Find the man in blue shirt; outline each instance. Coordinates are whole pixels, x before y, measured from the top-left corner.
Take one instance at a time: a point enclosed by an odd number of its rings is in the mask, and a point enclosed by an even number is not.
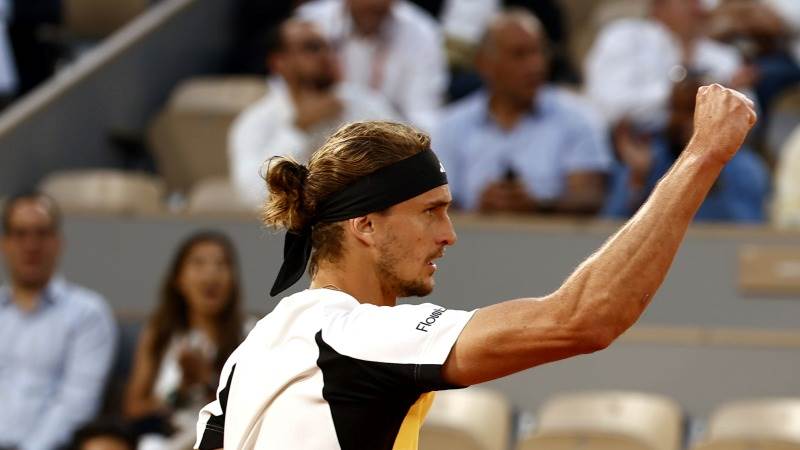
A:
[[[2,235],[0,243],[9,280],[0,289],[0,448],[23,450],[51,450],[68,443],[74,430],[93,417],[98,409],[113,356],[116,337],[116,328],[111,311],[100,295],[54,275],[62,246],[59,212],[53,200],[40,194],[25,194],[8,199],[2,214]]]
[[[669,103],[670,112],[666,129],[653,136],[640,135],[629,125],[624,123],[614,132],[619,161],[614,167],[610,191],[604,210],[606,217],[625,218],[632,216],[651,193],[659,179],[665,175],[691,137],[694,130],[693,117],[696,101],[694,96],[702,82],[693,75],[674,86]],[[765,207],[771,184],[768,170],[762,159],[747,147],[741,149],[727,164],[696,214],[694,219],[702,221],[756,223],[765,221]]]
[[[605,195],[605,174],[612,161],[605,131],[599,120],[578,96],[545,83],[547,68],[545,39],[541,25],[535,16],[524,10],[509,10],[492,19],[478,51],[476,66],[487,87],[448,108],[433,138],[433,147],[448,172],[449,185],[457,207],[465,210],[523,212],[595,213],[602,206]]]

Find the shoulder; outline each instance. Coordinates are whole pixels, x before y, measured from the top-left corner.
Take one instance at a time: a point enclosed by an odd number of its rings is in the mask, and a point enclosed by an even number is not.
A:
[[[445,108],[441,117],[441,125],[446,126],[460,125],[466,122],[478,120],[486,111],[487,103],[487,95],[482,89],[468,96],[453,103]]]
[[[435,41],[441,39],[441,34],[439,25],[433,17],[420,7],[405,0],[400,0],[395,2],[393,9],[393,14],[401,28],[403,34],[418,41],[422,40]]]
[[[340,0],[315,0],[304,4],[297,9],[297,15],[303,18],[312,20],[327,19],[338,14],[343,6],[342,1]]]
[[[395,119],[396,117],[390,104],[384,96],[370,89],[348,82],[344,82],[339,84],[336,91],[338,96],[344,103],[354,116],[365,116],[348,118],[348,120],[382,119],[387,120]]]
[[[575,130],[588,129],[599,130],[605,127],[602,117],[590,102],[579,94],[560,87],[549,85],[544,87],[539,91],[540,98],[540,102],[550,115],[570,129]]]
[[[623,18],[614,21],[604,26],[598,33],[598,40],[617,41],[617,39],[619,43],[631,41],[621,41],[623,39],[646,36],[657,36],[664,35],[664,31],[660,25],[651,20],[640,18]]]
[[[282,109],[286,108],[287,101],[285,90],[281,83],[269,83],[267,91],[265,95],[245,108],[239,115],[236,120],[238,121],[250,121],[272,115]]]
[[[86,287],[63,280],[59,280],[57,289],[60,297],[59,301],[62,302],[63,307],[75,312],[76,316],[80,318],[82,322],[90,322],[96,320],[113,321],[113,313],[106,299],[99,293]]]

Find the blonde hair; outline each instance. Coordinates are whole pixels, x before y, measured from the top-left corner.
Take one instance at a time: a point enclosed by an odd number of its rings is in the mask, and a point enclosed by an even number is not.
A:
[[[414,155],[431,147],[428,135],[407,125],[398,123],[377,121],[365,121],[345,125],[333,134],[311,157],[307,167],[288,157],[271,158],[265,178],[270,195],[263,208],[261,216],[264,224],[269,227],[297,232],[312,224],[312,243],[313,252],[308,270],[313,277],[321,261],[335,262],[342,254],[342,222],[311,224],[312,219],[320,202],[362,177],[393,163]]]

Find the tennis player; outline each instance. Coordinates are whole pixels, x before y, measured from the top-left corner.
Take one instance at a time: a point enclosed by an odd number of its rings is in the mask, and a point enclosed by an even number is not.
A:
[[[694,214],[727,161],[734,155],[757,118],[751,101],[739,93],[714,84],[698,90],[694,135],[687,147],[638,213],[572,274],[559,289],[544,297],[509,300],[469,312],[453,310],[432,304],[395,305],[398,297],[425,296],[433,291],[436,262],[457,239],[447,212],[451,199],[444,168],[439,163],[425,134],[403,125],[383,122],[361,122],[342,127],[313,155],[307,167],[285,157],[271,160],[266,179],[271,195],[264,208],[263,219],[267,225],[286,229],[284,261],[270,295],[277,295],[299,280],[308,267],[312,282],[308,289],[282,299],[271,313],[264,317],[230,358],[222,371],[217,400],[200,411],[197,449],[351,450],[415,450],[420,427],[435,391],[485,382],[545,363],[604,349],[637,320],[661,284]]]

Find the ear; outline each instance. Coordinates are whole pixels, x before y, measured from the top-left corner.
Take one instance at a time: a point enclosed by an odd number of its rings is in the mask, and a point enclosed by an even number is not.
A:
[[[371,246],[375,245],[375,227],[371,215],[367,215],[348,220],[348,226],[351,233],[357,241],[366,246]]]

